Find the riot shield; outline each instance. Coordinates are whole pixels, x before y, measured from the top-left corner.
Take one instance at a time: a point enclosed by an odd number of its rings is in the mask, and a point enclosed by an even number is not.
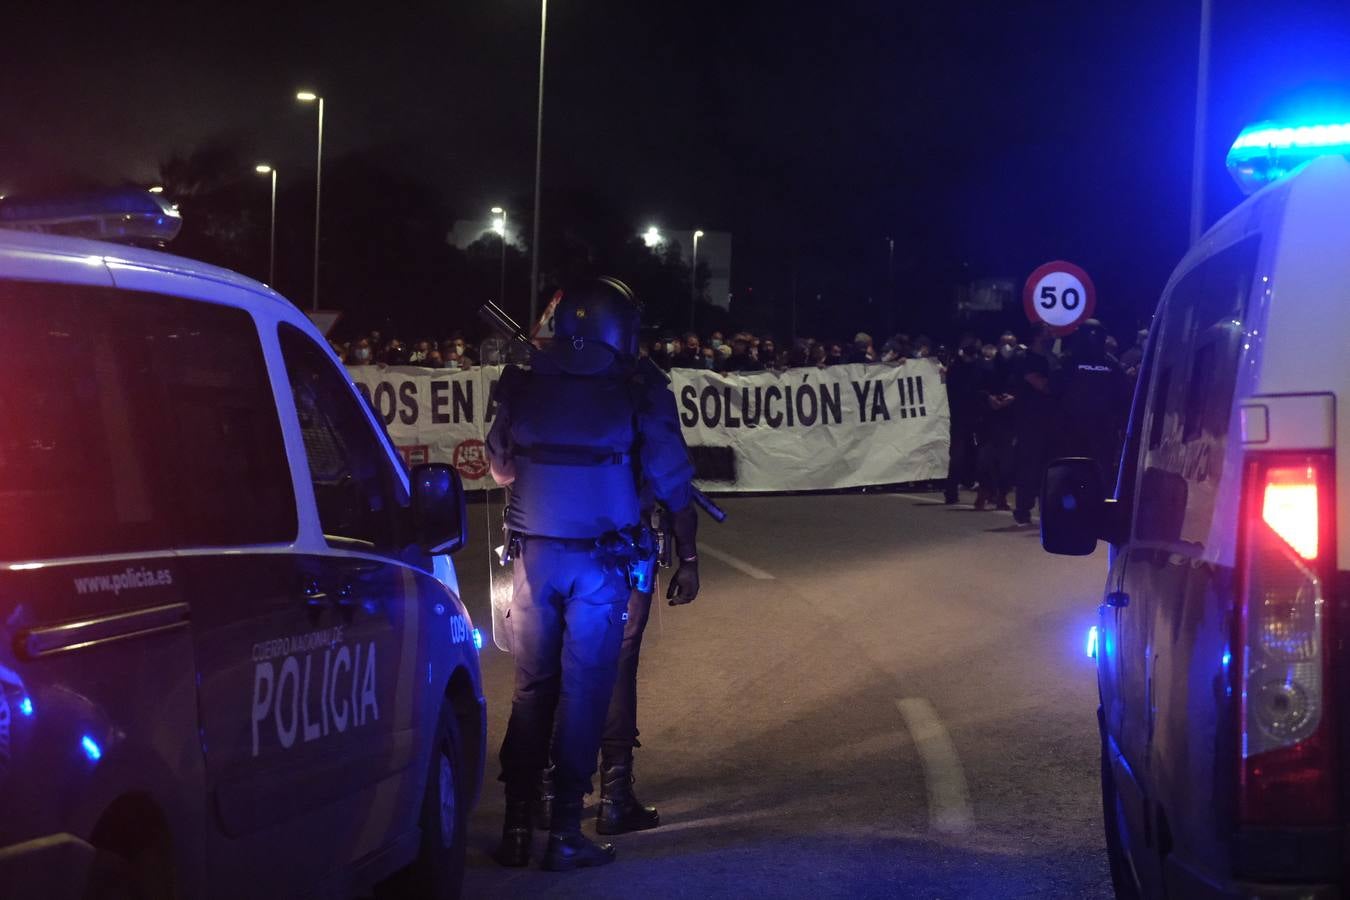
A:
[[[505,513],[509,498],[509,489],[497,487],[490,482],[484,498],[488,577],[492,614],[492,627],[493,641],[500,650],[509,654],[512,650],[509,627],[506,619],[513,592],[513,574],[510,563],[504,562],[505,546]],[[496,337],[491,337],[480,346],[479,389],[485,400],[485,411],[492,408],[491,393],[505,360],[506,342]],[[484,443],[492,426],[486,411],[481,424]]]

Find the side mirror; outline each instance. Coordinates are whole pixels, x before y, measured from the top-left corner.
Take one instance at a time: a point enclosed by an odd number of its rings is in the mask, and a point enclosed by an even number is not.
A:
[[[459,473],[450,465],[438,463],[417,465],[411,472],[412,520],[417,542],[426,553],[434,554],[454,553],[463,547],[467,540],[467,512],[466,499]]]
[[[1083,458],[1068,458],[1054,461],[1046,468],[1041,497],[1041,535],[1043,548],[1048,552],[1061,555],[1086,556],[1094,552],[1105,523],[1107,502],[1101,472],[1095,460]]]

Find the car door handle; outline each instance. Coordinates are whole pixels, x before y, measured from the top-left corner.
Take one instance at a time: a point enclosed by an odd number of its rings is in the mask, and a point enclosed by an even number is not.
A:
[[[1129,594],[1122,591],[1117,591],[1107,594],[1105,599],[1107,605],[1116,608],[1123,608],[1128,606],[1130,602],[1130,598]]]

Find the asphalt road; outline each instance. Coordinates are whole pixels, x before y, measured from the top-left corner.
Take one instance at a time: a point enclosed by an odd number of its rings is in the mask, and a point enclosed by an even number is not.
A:
[[[1034,531],[1016,529],[1009,514],[943,507],[935,498],[872,492],[864,495],[726,499],[727,524],[702,523],[702,595],[691,606],[654,610],[642,659],[637,792],[662,811],[661,829],[617,838],[619,861],[603,869],[557,875],[536,869],[544,838],[536,834],[536,866],[526,871],[501,869],[488,856],[497,839],[503,805],[495,762],[509,708],[512,661],[487,643],[482,657],[490,709],[488,772],[483,801],[472,818],[465,897],[738,897],[1089,898],[1110,896],[1099,808],[1095,673],[1083,647],[1103,583],[1104,555],[1079,561],[1045,555]],[[478,528],[477,543],[457,556],[463,590],[477,625],[488,631],[484,537]]]

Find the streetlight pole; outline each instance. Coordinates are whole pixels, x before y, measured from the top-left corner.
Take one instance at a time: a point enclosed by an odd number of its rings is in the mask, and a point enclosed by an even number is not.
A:
[[[894,325],[896,300],[895,296],[893,272],[894,246],[894,238],[887,236],[888,251],[886,319],[888,332],[894,332]]]
[[[504,304],[505,300],[506,245],[507,235],[507,213],[503,207],[493,207],[491,211],[494,215],[499,215],[500,219],[494,222],[494,230],[498,231],[501,241],[500,285],[498,302]]]
[[[269,286],[275,287],[276,208],[278,171],[268,164],[260,164],[255,167],[256,172],[260,174],[270,174],[271,186],[269,243],[269,257],[268,280]]]
[[[1207,123],[1209,64],[1211,38],[1212,0],[1200,0],[1201,9],[1197,69],[1197,81],[1191,193],[1191,207],[1189,243],[1192,247],[1198,242],[1204,230],[1205,182],[1204,160]]]
[[[702,230],[694,230],[693,235],[693,241],[691,273],[691,300],[690,331],[695,330],[696,320],[696,304],[698,292],[697,283],[697,256],[699,239],[705,235]]]
[[[541,0],[541,22],[538,79],[538,90],[534,203],[533,234],[531,249],[531,291],[529,301],[529,318],[528,327],[533,328],[537,317],[539,266],[539,243],[540,239],[542,138],[545,64],[547,0]]]
[[[302,102],[318,102],[315,200],[315,215],[312,290],[312,310],[318,311],[321,209],[321,185],[323,146],[324,98],[311,91],[297,92],[296,99]]]

